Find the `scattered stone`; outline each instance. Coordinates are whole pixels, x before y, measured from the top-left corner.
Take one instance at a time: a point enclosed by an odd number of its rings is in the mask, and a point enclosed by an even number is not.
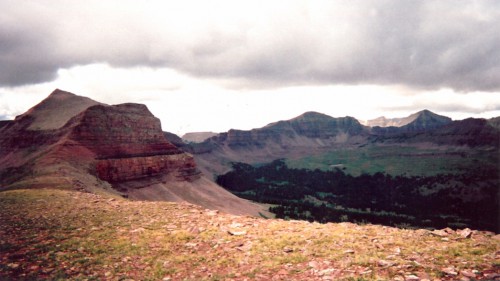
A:
[[[448,236],[448,233],[446,231],[442,230],[434,230],[430,233],[435,236],[442,237]]]
[[[336,271],[335,269],[331,268],[326,268],[328,269],[320,270],[318,273],[319,277],[320,276],[330,275]]]
[[[395,265],[396,265],[396,263],[384,260],[379,260],[378,263],[379,266],[384,267],[389,267]]]
[[[462,238],[467,239],[465,238],[470,238],[472,234],[472,230],[468,228],[465,228],[465,229],[457,231],[457,234]]]
[[[205,213],[205,214],[209,216],[216,216],[220,213],[219,212],[218,210],[210,210]]]
[[[471,271],[467,270],[461,270],[460,273],[462,275],[469,278],[476,278],[476,274]]]
[[[448,275],[453,276],[457,276],[458,274],[458,273],[455,269],[454,267],[450,267],[442,269],[442,272]]]
[[[343,252],[345,254],[353,254],[356,252],[354,250],[350,249]]]
[[[308,266],[315,269],[319,267],[319,263],[315,261],[310,261],[308,264]]]
[[[284,247],[283,250],[283,252],[288,253],[294,252],[293,251],[293,249],[289,247]]]
[[[233,228],[238,228],[242,227],[242,224],[240,223],[234,222],[228,227]]]
[[[407,275],[404,280],[407,281],[418,281],[421,279],[418,276],[414,275]]]
[[[140,227],[136,229],[130,231],[130,233],[136,233],[143,232],[146,230],[144,228]]]
[[[486,280],[496,280],[500,279],[500,273],[496,273],[497,272],[493,273],[484,273],[484,276]]]
[[[228,232],[230,235],[237,236],[242,236],[247,234],[247,232],[243,230],[241,231],[232,230],[228,230]]]
[[[17,263],[9,263],[7,266],[10,268],[15,269],[19,267],[20,265]]]

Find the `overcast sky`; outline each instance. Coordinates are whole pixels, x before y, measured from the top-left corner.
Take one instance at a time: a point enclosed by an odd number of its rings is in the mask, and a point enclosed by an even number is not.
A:
[[[500,1],[420,1],[384,0],[308,1],[74,1],[69,0],[19,1],[0,0],[0,119],[11,119],[27,110],[58,88],[111,104],[127,102],[145,103],[162,122],[163,129],[180,134],[192,131],[225,131],[230,128],[247,129],[261,127],[271,122],[294,117],[306,111],[317,111],[336,117],[350,115],[362,120],[380,116],[401,117],[425,109],[454,118],[500,116]]]

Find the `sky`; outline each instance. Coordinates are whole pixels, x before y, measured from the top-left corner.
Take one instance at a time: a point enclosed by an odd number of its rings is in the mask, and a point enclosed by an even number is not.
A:
[[[423,1],[382,0],[308,1],[198,1],[58,0],[20,1],[0,0],[0,119],[12,119],[41,101],[57,88],[109,104],[132,102],[146,104],[152,113],[161,119],[163,129],[181,135],[187,132],[258,128],[275,121],[293,118],[307,111],[317,111],[335,117],[352,116],[364,121],[381,116],[402,118],[425,108],[457,120],[469,117],[488,118],[500,116],[500,1],[427,0]]]

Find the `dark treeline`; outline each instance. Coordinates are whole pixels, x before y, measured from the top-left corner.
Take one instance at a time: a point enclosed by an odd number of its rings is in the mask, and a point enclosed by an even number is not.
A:
[[[232,171],[217,178],[217,183],[239,196],[257,202],[275,204],[270,210],[279,218],[285,218],[324,222],[352,221],[411,227],[424,227],[437,228],[448,227],[459,228],[468,227],[498,232],[499,198],[499,175],[497,170],[479,169],[458,175],[414,176],[394,176],[383,173],[365,174],[355,177],[345,173],[341,170],[326,171],[288,168],[283,160],[277,160],[268,164],[256,167],[242,163],[234,163]]]

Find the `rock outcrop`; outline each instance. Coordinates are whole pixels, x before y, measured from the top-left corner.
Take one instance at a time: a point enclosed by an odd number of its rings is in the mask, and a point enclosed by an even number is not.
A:
[[[192,157],[184,153],[178,153],[180,154],[168,155],[163,155],[136,157],[112,158],[98,160],[96,166],[96,171],[99,178],[112,183],[117,182],[123,182],[131,180],[136,180],[149,177],[153,177],[175,173],[178,179],[190,181],[199,178],[199,173],[196,169],[196,165]]]
[[[160,120],[152,115],[145,105],[128,103],[114,106],[97,105],[90,107],[79,115],[73,118],[67,126],[72,127],[69,139],[87,148],[95,154],[97,176],[101,179],[110,182],[120,182],[175,173],[180,180],[193,180],[199,177],[193,158],[176,147],[166,139],[161,129]]]

